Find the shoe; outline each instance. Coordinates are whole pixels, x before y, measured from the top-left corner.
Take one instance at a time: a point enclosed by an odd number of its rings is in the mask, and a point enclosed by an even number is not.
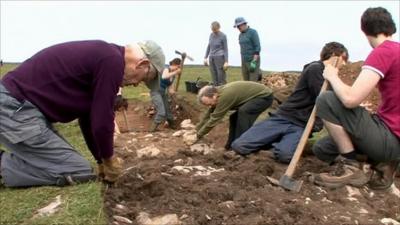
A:
[[[168,119],[167,122],[170,129],[176,130],[177,128],[177,126],[174,120],[172,119]]]
[[[151,126],[149,130],[149,132],[153,132],[157,131],[157,129],[160,124],[161,123],[152,122]]]
[[[395,160],[393,161],[384,163],[380,163],[375,166],[371,167],[373,172],[372,173],[370,179],[368,183],[368,187],[373,190],[385,190],[389,188],[390,188],[394,181],[396,174],[400,169],[400,160]]]
[[[361,165],[358,161],[346,159],[341,159],[336,165],[334,170],[329,173],[324,173],[316,174],[314,178],[314,182],[318,185],[323,186],[330,188],[338,188],[342,187],[346,185],[350,185],[356,187],[361,187],[367,183],[368,179],[366,175],[363,171]]]

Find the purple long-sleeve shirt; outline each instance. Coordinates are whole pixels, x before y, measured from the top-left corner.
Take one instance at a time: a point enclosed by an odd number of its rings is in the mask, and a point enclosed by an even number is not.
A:
[[[113,154],[114,110],[113,112],[114,99],[122,82],[125,67],[124,54],[124,47],[98,40],[88,40],[63,43],[46,48],[25,61],[14,70],[6,74],[1,82],[14,97],[20,101],[27,100],[37,106],[50,122],[67,122],[78,119],[84,137],[89,148],[96,160],[100,162],[102,158],[110,158]]]

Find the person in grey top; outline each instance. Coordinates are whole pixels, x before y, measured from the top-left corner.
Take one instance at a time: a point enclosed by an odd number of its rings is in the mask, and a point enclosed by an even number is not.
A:
[[[210,34],[209,41],[206,52],[204,61],[204,65],[208,66],[208,60],[209,62],[210,70],[212,78],[213,85],[218,86],[226,84],[226,75],[225,71],[227,70],[228,66],[228,54],[227,39],[224,33],[220,31],[220,24],[216,21],[211,24],[212,33]]]

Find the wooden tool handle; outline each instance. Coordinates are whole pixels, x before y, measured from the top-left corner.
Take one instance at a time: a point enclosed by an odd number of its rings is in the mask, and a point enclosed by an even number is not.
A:
[[[301,137],[301,138],[290,163],[285,173],[285,175],[289,176],[290,177],[292,176],[294,172],[298,162],[301,156],[311,132],[316,118],[316,106],[315,104],[311,113],[308,121]],[[326,90],[329,83],[325,80],[321,88],[320,94]]]
[[[183,69],[184,61],[186,57],[183,57],[182,55],[181,63],[180,67],[181,71],[177,77],[176,80],[175,87],[174,89],[176,93],[178,90],[179,85],[181,76],[183,71]]]
[[[298,162],[301,156],[308,139],[312,130],[316,117],[316,106],[315,104],[311,113],[308,121],[301,137],[301,138],[290,163],[285,173],[286,176],[292,177]],[[325,92],[328,86],[328,81],[324,80],[323,84],[320,91],[319,95],[324,92]],[[339,62],[339,57],[336,57],[334,63],[333,62],[334,67],[337,67]]]

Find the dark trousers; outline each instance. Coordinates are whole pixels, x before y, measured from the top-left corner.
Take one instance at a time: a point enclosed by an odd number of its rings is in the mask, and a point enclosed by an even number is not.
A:
[[[264,97],[260,97],[252,99],[247,102],[239,107],[232,115],[231,113],[229,120],[230,120],[229,133],[228,139],[225,148],[230,149],[232,142],[238,138],[252,126],[259,115],[272,105],[273,95],[271,95]]]
[[[225,57],[223,56],[210,56],[209,59],[210,66],[209,64],[212,80],[214,86],[218,86],[223,85],[227,83],[226,78],[226,74],[224,68],[223,70],[223,66],[225,62]]]
[[[274,115],[266,120],[258,123],[252,127],[232,143],[232,147],[234,151],[242,155],[246,155],[264,149],[269,149],[273,146],[273,152],[276,160],[283,163],[289,163],[294,153],[303,132],[304,128],[293,123],[281,116],[277,115]]]

